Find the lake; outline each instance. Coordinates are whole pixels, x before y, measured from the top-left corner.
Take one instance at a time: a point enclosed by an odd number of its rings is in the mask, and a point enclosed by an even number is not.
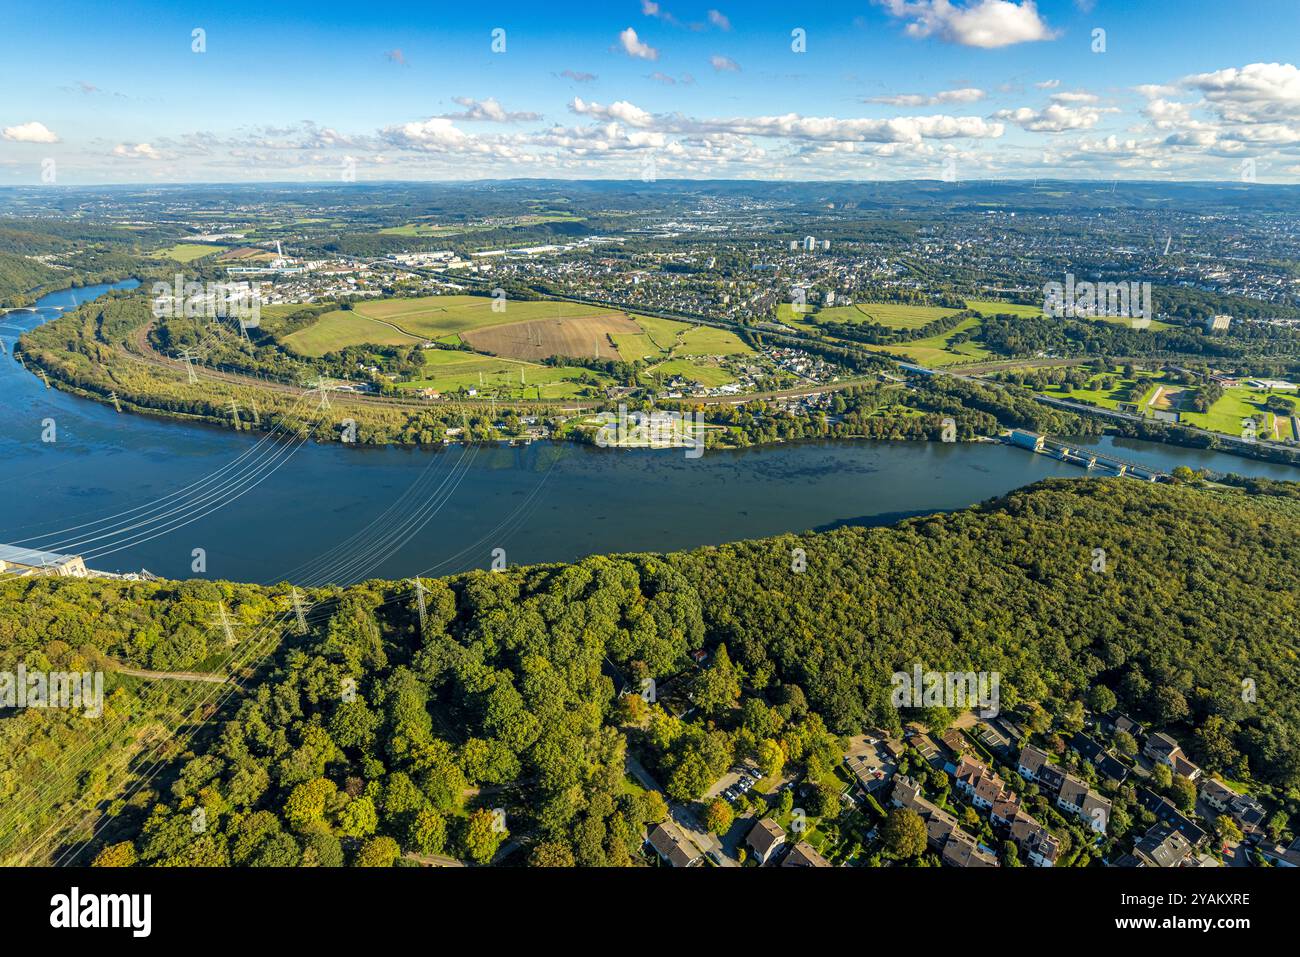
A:
[[[201,548],[208,578],[307,584],[443,574],[490,566],[494,549],[502,549],[509,564],[570,560],[594,553],[670,550],[846,524],[885,524],[904,516],[962,508],[1047,477],[1082,477],[1083,469],[1005,445],[884,442],[797,443],[685,458],[681,450],[618,450],[548,443],[519,446],[357,449],[340,445],[284,444],[263,436],[116,413],[113,408],[50,389],[11,358],[18,334],[108,290],[101,286],[46,295],[33,311],[0,316],[0,338],[8,351],[0,366],[0,542],[84,555],[90,567],[108,571],[148,571],[167,577],[192,577],[195,550]],[[1216,453],[1102,436],[1088,442],[1127,459],[1169,470],[1179,465],[1296,481],[1300,470]],[[56,426],[56,442],[42,442],[48,419]]]

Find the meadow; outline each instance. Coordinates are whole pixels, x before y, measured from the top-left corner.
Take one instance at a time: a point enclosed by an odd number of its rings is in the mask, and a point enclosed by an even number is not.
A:
[[[166,249],[160,250],[153,255],[162,258],[167,258],[180,263],[188,263],[212,255],[223,252],[226,247],[214,245],[187,243],[178,243]]]

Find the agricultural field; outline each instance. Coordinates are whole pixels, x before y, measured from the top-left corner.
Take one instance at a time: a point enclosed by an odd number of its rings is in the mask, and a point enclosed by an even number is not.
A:
[[[555,399],[581,397],[594,391],[602,391],[615,383],[609,376],[585,368],[561,366],[555,367],[461,351],[429,349],[425,351],[424,375],[420,379],[399,383],[399,388],[406,390],[432,390],[443,394],[472,389],[501,398],[535,399]]]
[[[493,326],[462,333],[461,339],[474,350],[508,358],[536,361],[553,356],[567,356],[613,360],[620,360],[620,350],[612,336],[635,336],[641,333],[640,326],[628,316],[614,313],[601,314],[556,319],[548,318]]]
[[[237,262],[268,261],[275,258],[275,254],[268,250],[253,246],[244,246],[225,250],[218,259],[224,262],[232,261]]]
[[[225,247],[216,245],[189,243],[178,243],[166,249],[160,250],[153,255],[161,258],[165,258],[182,263],[188,263],[223,251]]]
[[[430,341],[467,346],[474,351],[425,349],[425,371],[416,380],[398,384],[403,388],[430,389],[441,392],[480,387],[490,391],[509,388],[512,395],[533,397],[570,398],[595,385],[603,389],[615,382],[582,368],[542,366],[542,359],[567,357],[649,363],[646,382],[681,376],[708,388],[727,384],[737,379],[716,357],[749,356],[753,351],[733,332],[708,326],[636,315],[597,306],[557,301],[509,301],[504,311],[492,312],[493,299],[474,296],[438,296],[355,303],[352,310],[336,310],[281,338],[282,345],[300,355],[319,356],[357,345],[414,345]],[[302,307],[268,307],[267,318],[275,319]]]
[[[336,310],[323,315],[315,322],[284,337],[281,341],[286,348],[300,355],[309,356],[320,356],[356,345],[415,345],[424,340],[404,332],[392,325],[366,317],[359,310]]]

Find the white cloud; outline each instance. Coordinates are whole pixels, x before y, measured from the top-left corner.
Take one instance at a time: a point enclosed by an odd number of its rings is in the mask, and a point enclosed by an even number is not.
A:
[[[658,50],[640,40],[634,28],[628,27],[619,34],[619,42],[624,52],[633,57],[654,61],[658,60],[659,54]]]
[[[729,32],[732,28],[729,18],[719,10],[713,9],[708,10],[708,19],[710,23],[722,30]]]
[[[1287,117],[1300,117],[1300,69],[1289,63],[1255,63],[1239,68],[1231,68],[1188,76],[1182,81],[1182,85],[1201,92],[1210,106],[1227,121],[1237,123],[1252,123]]]
[[[993,114],[994,118],[1011,122],[1028,131],[1038,132],[1059,133],[1065,131],[1090,129],[1098,123],[1103,113],[1115,111],[1091,106],[1074,107],[1063,103],[1054,102],[1039,110],[1023,107],[1013,110],[1001,110]]]
[[[1021,43],[1054,39],[1058,34],[1050,28],[1040,15],[1033,0],[976,0],[966,5],[950,0],[873,0],[884,7],[892,17],[907,21],[905,32],[914,39],[936,36],[947,42],[982,48],[995,48]]]
[[[158,151],[148,143],[133,144],[119,144],[115,146],[112,152],[114,156],[125,158],[157,160],[162,158]]]
[[[618,101],[608,105],[585,101],[579,97],[574,97],[570,104],[570,110],[575,113],[600,119],[619,121],[633,127],[647,127],[653,124],[653,115],[627,101]]]
[[[7,127],[0,133],[4,139],[16,142],[51,144],[60,142],[60,138],[43,124],[37,121],[32,121],[15,126]]]
[[[443,118],[451,120],[484,121],[507,123],[535,121],[541,118],[540,114],[532,112],[510,112],[505,110],[495,98],[489,97],[480,100],[471,97],[457,96],[452,101],[465,108],[464,113],[443,114]]]
[[[1042,81],[1035,84],[1035,87],[1039,89],[1054,89],[1059,87],[1061,81],[1058,79],[1047,79],[1049,80]]]
[[[729,57],[724,55],[716,54],[710,57],[710,63],[715,71],[722,72],[740,72],[741,69],[738,63]]]
[[[914,94],[901,94],[867,98],[865,102],[904,107],[915,107],[948,103],[967,103],[978,102],[986,97],[985,91],[977,88],[962,88],[943,91],[932,95]]]

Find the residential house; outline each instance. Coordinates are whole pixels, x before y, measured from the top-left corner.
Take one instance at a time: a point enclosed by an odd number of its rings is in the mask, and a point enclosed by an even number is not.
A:
[[[1048,765],[1048,756],[1046,752],[1031,746],[1025,746],[1022,750],[1017,767],[1018,773],[1028,781],[1037,781],[1040,770]]]
[[[829,867],[833,866],[820,853],[804,840],[796,843],[781,863],[780,867]]]
[[[1010,821],[1010,834],[1020,850],[1033,865],[1039,867],[1051,867],[1055,865],[1060,853],[1060,841],[1032,816],[1022,810],[1018,810]]]
[[[1153,761],[1170,767],[1175,773],[1194,781],[1201,773],[1201,769],[1187,758],[1179,744],[1169,735],[1162,733],[1154,733],[1148,737],[1142,752]]]
[[[919,783],[904,775],[897,775],[891,800],[896,806],[909,808],[917,813],[927,825],[927,846],[939,853],[943,864],[957,867],[998,866],[996,855],[990,850],[978,844],[975,838],[960,828],[955,817],[922,796]]]
[[[1010,826],[1020,809],[1019,799],[1014,792],[1007,791],[993,804],[990,813],[990,819],[995,825]]]
[[[1083,819],[1095,831],[1100,834],[1106,833],[1112,806],[1110,801],[1093,791],[1084,781],[1070,774],[1066,774],[1056,797],[1056,805],[1062,809]]]
[[[932,765],[937,764],[941,756],[938,747],[926,733],[916,733],[909,739],[909,743],[918,751],[926,762]]]
[[[1146,788],[1140,787],[1136,789],[1136,797],[1139,804],[1157,816],[1158,821],[1167,823],[1180,833],[1195,847],[1203,843],[1207,837],[1207,833],[1184,814],[1168,799]]]
[[[648,835],[648,842],[654,849],[662,861],[673,867],[689,867],[698,864],[702,858],[698,849],[685,836],[673,821],[667,820],[653,828]]]
[[[1079,753],[1082,758],[1092,764],[1103,778],[1121,783],[1128,777],[1129,769],[1098,742],[1083,732],[1079,732],[1072,736],[1068,743],[1070,747]]]
[[[1159,822],[1150,828],[1135,846],[1133,855],[1139,862],[1138,866],[1161,867],[1182,867],[1192,856],[1193,846],[1184,835],[1167,822]]]
[[[1291,868],[1300,867],[1300,838],[1296,838],[1290,845],[1285,846],[1278,844],[1266,848],[1261,845],[1260,849],[1264,856],[1276,866]]]
[[[954,728],[949,728],[940,737],[940,741],[947,752],[949,759],[945,761],[943,768],[945,772],[952,774],[956,771],[957,764],[964,755],[974,754],[974,750],[969,741],[962,732]]]
[[[1260,834],[1263,829],[1267,813],[1262,804],[1253,796],[1236,792],[1217,779],[1208,778],[1200,789],[1200,796],[1208,805],[1221,813],[1227,813],[1240,824],[1243,834],[1250,835]]]
[[[758,861],[760,865],[765,864],[785,842],[785,832],[772,818],[763,818],[755,824],[750,831],[746,841],[747,846],[752,850],[754,858]]]

